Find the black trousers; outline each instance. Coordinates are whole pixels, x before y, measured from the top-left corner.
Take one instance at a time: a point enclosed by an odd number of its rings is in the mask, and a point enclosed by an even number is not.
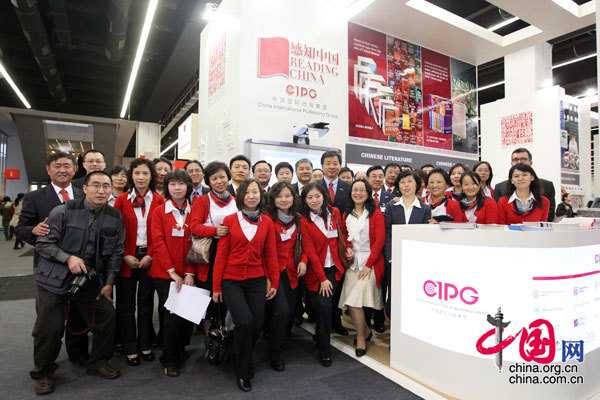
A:
[[[85,362],[89,357],[88,351],[89,343],[87,333],[79,334],[75,334],[73,333],[83,332],[88,326],[85,319],[76,307],[70,307],[69,318],[66,325],[67,329],[65,333],[65,346],[69,359],[78,362]]]
[[[267,302],[267,313],[269,336],[268,340],[269,348],[269,357],[271,361],[280,361],[287,331],[290,330],[293,322],[291,317],[293,314],[296,301],[297,289],[292,289],[290,283],[287,271],[284,270],[280,276],[278,291],[275,297],[271,300]]]
[[[233,353],[235,357],[235,370],[237,378],[246,379],[250,379],[250,373],[253,363],[252,356],[254,346],[258,338],[260,330],[263,325],[266,299],[266,277],[262,277],[238,281],[227,279],[222,280],[223,299],[226,305],[231,314],[234,323],[233,340]]]
[[[32,334],[34,338],[34,360],[35,368],[30,374],[32,378],[36,379],[47,376],[52,376],[56,367],[54,363],[60,351],[62,338],[65,327],[64,322],[67,309],[68,299],[67,295],[57,295],[36,284],[36,311],[37,315]],[[70,311],[77,309],[83,317],[88,327],[91,325],[91,331],[93,335],[91,356],[86,364],[86,368],[95,369],[102,367],[113,355],[115,320],[115,311],[112,304],[103,297],[96,301],[99,291],[97,280],[93,280],[85,286],[75,298],[70,300]]]
[[[128,355],[136,354],[139,350],[143,351],[150,350],[153,338],[154,329],[152,319],[153,314],[154,288],[152,278],[148,276],[146,268],[131,268],[131,277],[119,277],[116,286],[117,291],[116,308],[119,330],[119,337],[125,354]],[[135,316],[136,308],[137,303],[137,337],[136,334],[136,320]]]
[[[391,266],[389,262],[385,262],[384,267],[385,267],[384,272],[384,276],[382,280],[382,299],[384,303],[384,309],[389,318],[391,315]]]
[[[336,303],[334,307],[334,296],[321,296],[317,290],[316,292],[310,291],[311,301],[312,307],[315,312],[316,322],[316,331],[315,336],[317,340],[319,348],[319,356],[328,357],[331,355],[330,344],[330,333],[332,326],[332,309],[338,308]],[[335,276],[337,268],[334,266],[325,269],[326,278],[332,283],[334,294],[339,285],[340,281],[336,281]]]
[[[163,341],[163,351],[160,360],[162,364],[165,368],[179,367],[183,360],[185,355],[185,347],[189,342],[195,324],[177,315],[172,313],[164,307],[164,305],[168,297],[171,280],[154,278],[154,285],[158,294],[159,302],[158,310],[163,316],[163,325],[161,329]]]
[[[342,329],[343,327],[341,321],[342,310],[337,306],[339,303],[342,289],[344,280],[344,274],[338,283],[334,290],[332,303],[334,306],[332,312],[332,325],[331,325],[333,329]]]

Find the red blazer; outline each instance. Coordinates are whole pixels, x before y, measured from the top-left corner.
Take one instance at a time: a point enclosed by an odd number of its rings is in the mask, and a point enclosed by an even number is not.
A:
[[[125,192],[117,197],[114,207],[121,212],[126,230],[126,235],[124,252],[124,256],[130,255],[135,256],[137,229],[138,222],[131,200],[127,199],[129,192]],[[152,216],[155,209],[164,203],[164,198],[154,191],[150,208],[145,212],[148,212],[147,223],[147,255],[153,256],[152,238],[151,231]],[[123,261],[119,276],[124,277],[131,277],[131,268]]]
[[[531,214],[526,217],[517,214],[514,210],[513,204],[508,202],[509,196],[502,196],[498,202],[498,223],[507,225],[518,224],[524,222],[546,222],[548,218],[550,203],[546,197],[542,196],[543,209],[537,205]]]
[[[263,267],[263,254],[267,265],[268,277],[271,282],[271,287],[277,289],[278,287],[280,271],[278,263],[274,230],[272,221],[267,215],[261,215],[257,231],[250,243],[244,234],[238,219],[238,213],[225,217],[223,225],[229,227],[229,233],[219,239],[213,273],[213,292],[218,293],[222,292],[221,279],[243,280],[266,276]]]
[[[191,233],[197,236],[206,237],[212,237],[217,236],[217,228],[215,227],[205,226],[204,224],[208,219],[210,208],[209,195],[207,194],[197,198],[193,203],[191,208],[191,212],[188,218]],[[197,264],[197,278],[202,281],[206,282],[210,268],[209,264]]]
[[[184,264],[189,246],[189,237],[190,231],[188,223],[191,216],[188,215],[184,229],[184,236],[180,237],[172,235],[172,231],[177,225],[176,220],[172,213],[165,214],[165,203],[155,209],[153,213],[151,229],[153,249],[153,261],[150,270],[150,276],[154,278],[158,278],[170,280],[170,276],[166,271],[174,267],[178,275],[183,277],[187,273],[191,273],[196,274],[196,264]]]
[[[498,208],[496,203],[493,198],[485,197],[485,201],[482,207],[476,210],[474,214],[477,218],[476,223],[479,224],[498,224]],[[464,211],[461,209],[464,221],[468,221],[467,217]]]
[[[451,216],[454,220],[454,222],[467,222],[467,221],[458,201],[454,199],[451,195],[446,195],[450,192],[444,192],[447,200],[446,205],[446,215]],[[420,199],[422,203],[428,204],[431,206],[427,200],[427,196]],[[435,208],[431,207],[432,215]]]
[[[308,266],[305,278],[306,287],[312,291],[318,291],[319,285],[327,279],[323,266],[327,255],[327,246],[329,246],[332,259],[337,269],[335,279],[340,280],[344,272],[344,268],[340,260],[338,252],[337,238],[327,238],[321,231],[318,226],[308,219],[301,215],[301,229],[303,249],[310,262]],[[332,207],[334,219],[333,220],[333,229],[337,229],[337,221],[341,220],[340,214],[337,208]],[[347,240],[347,235],[342,224],[341,226],[347,248],[352,246]]]
[[[366,267],[375,269],[375,275],[378,287],[381,287],[381,280],[384,274],[384,267],[383,248],[385,244],[386,237],[385,222],[383,214],[378,207],[373,214],[369,218],[369,236],[371,251],[371,253],[366,263]],[[347,232],[345,224],[346,223],[347,213],[344,213],[342,220],[344,231]]]
[[[274,235],[276,240],[276,248],[280,274],[284,269],[287,271],[287,275],[289,279],[291,288],[294,289],[298,286],[298,277],[296,265],[294,263],[294,247],[298,233],[298,229],[295,230],[290,239],[282,241],[281,237],[284,227],[280,220],[277,218],[274,219],[269,215],[273,222]],[[300,261],[308,264],[308,259],[303,251]]]

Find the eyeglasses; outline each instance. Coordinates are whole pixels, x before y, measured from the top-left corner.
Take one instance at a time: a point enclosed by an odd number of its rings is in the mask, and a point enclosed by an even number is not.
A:
[[[101,190],[101,189],[105,191],[111,190],[112,186],[112,185],[107,183],[103,184],[97,183],[93,183],[89,185],[86,185],[89,189],[90,187],[97,191]]]
[[[351,192],[351,193],[356,194],[366,193],[368,192],[364,189],[353,189]]]
[[[514,163],[521,163],[525,162],[530,161],[529,158],[525,157],[520,157],[522,158],[513,158],[512,161]]]

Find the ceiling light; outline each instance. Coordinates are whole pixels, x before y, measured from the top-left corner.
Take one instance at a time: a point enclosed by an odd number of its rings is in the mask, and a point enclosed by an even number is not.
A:
[[[13,90],[17,95],[26,108],[30,109],[32,107],[29,103],[10,76],[7,71],[4,67],[2,63],[0,61],[0,75],[1,75],[5,78]]]
[[[561,67],[574,63],[588,59],[597,56],[597,53],[592,53],[587,55],[569,60],[552,66],[552,69],[560,68]]]
[[[159,154],[159,157],[166,153],[168,151],[176,145],[178,144],[179,140],[180,139],[177,139],[172,143]]]
[[[513,17],[490,27],[487,29],[490,31],[495,31],[501,28],[519,20],[519,18],[517,17]]]
[[[480,87],[476,90],[479,91],[485,90],[487,89],[498,86],[502,85],[506,82],[504,81],[500,81],[486,86]]]
[[[579,18],[586,16],[595,12],[596,8],[595,0],[589,1],[579,6],[575,1],[569,0],[551,0],[556,4],[562,8],[575,16]]]
[[[126,92],[121,112],[119,117],[124,118],[127,107],[129,103],[133,88],[139,68],[149,34],[150,29],[154,17],[158,2],[158,0],[149,0],[149,3],[141,35],[131,73]]]

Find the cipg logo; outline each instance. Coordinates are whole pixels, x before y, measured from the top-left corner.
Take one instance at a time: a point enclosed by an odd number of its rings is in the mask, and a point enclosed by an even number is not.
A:
[[[428,280],[424,282],[423,289],[426,295],[430,297],[438,297],[440,300],[449,301],[453,299],[458,298],[464,303],[468,305],[476,304],[479,299],[477,290],[470,286],[466,286],[460,289],[455,284],[444,282]]]

